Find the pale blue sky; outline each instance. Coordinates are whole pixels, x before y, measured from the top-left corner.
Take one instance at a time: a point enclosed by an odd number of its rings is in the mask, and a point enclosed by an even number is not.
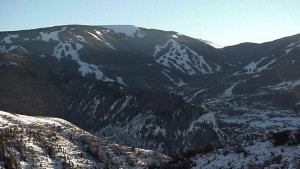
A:
[[[105,25],[116,24],[128,24],[135,25],[147,28],[153,28],[165,30],[173,30],[193,37],[212,41],[223,46],[231,45],[243,42],[263,42],[294,34],[300,33],[300,0],[0,0],[0,31],[11,30],[29,29],[50,26],[70,24]]]

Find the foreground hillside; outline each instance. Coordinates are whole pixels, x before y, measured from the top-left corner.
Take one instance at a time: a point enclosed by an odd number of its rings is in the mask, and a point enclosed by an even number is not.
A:
[[[153,151],[132,147],[128,147],[110,142],[94,136],[85,131],[62,119],[45,117],[37,117],[14,114],[0,111],[0,168],[45,168],[49,169],[54,168],[56,169],[63,168],[160,168],[164,169],[169,168],[175,169],[190,168],[198,169],[207,168],[275,168],[299,168],[300,164],[300,130],[288,130],[270,133],[258,141],[246,141],[241,144],[237,144],[217,149],[210,144],[205,146],[201,146],[197,149],[187,151],[173,160],[169,157]]]
[[[6,167],[7,168],[79,168],[146,168],[151,165],[157,165],[159,166],[169,161],[170,158],[154,151],[125,146],[112,143],[91,135],[83,130],[64,120],[56,118],[38,117],[33,117],[21,115],[14,115],[6,112],[0,111],[0,164],[0,168]]]
[[[193,164],[194,169],[229,168],[234,168],[238,169],[243,168],[247,169],[254,168],[283,168],[296,169],[300,168],[300,130],[295,131],[283,131],[275,133],[270,134],[269,137],[259,141],[251,142],[253,141],[247,141],[241,144],[238,144],[229,148],[219,149],[207,154],[200,154],[192,158]]]

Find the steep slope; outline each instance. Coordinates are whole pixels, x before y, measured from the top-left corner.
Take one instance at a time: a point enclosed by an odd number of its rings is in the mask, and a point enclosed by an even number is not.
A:
[[[199,128],[191,130],[189,124],[199,116],[203,115],[206,112],[200,107],[187,104],[181,97],[166,92],[148,91],[138,90],[134,91],[128,90],[116,83],[107,83],[91,78],[82,78],[80,74],[66,74],[61,77],[57,75],[57,72],[52,72],[48,78],[43,76],[44,70],[39,68],[39,63],[34,60],[26,59],[20,55],[10,54],[9,53],[2,56],[2,64],[0,67],[0,71],[3,76],[0,77],[1,85],[0,105],[2,109],[6,111],[11,111],[31,115],[53,116],[63,118],[94,134],[102,136],[120,143],[152,149],[171,154],[180,152],[187,148],[191,148],[198,145],[196,143],[218,142],[216,135],[209,125],[205,124],[199,124]]]
[[[118,26],[110,25],[99,26],[67,25],[38,29],[0,33],[1,62],[0,69],[1,75],[0,106],[2,110],[32,115],[40,115],[60,117],[70,121],[94,134],[100,135],[120,143],[152,149],[171,154],[181,152],[185,149],[197,146],[197,142],[203,143],[212,142],[218,143],[218,137],[208,124],[200,123],[198,128],[194,130],[190,129],[190,124],[198,117],[206,113],[201,107],[190,105],[184,102],[182,98],[169,93],[170,90],[191,82],[201,77],[205,77],[222,72],[228,68],[224,61],[226,57],[221,51],[197,40],[178,33],[137,27],[129,25]]]
[[[300,34],[261,44],[242,44],[222,49],[228,56],[230,56],[237,65],[227,72],[225,76],[219,79],[214,77],[210,77],[204,82],[197,82],[183,89],[186,92],[195,86],[201,87],[192,92],[186,99],[190,101],[201,95],[202,99],[212,97],[226,97],[236,95],[247,95],[252,96],[256,95],[265,96],[275,94],[283,95],[283,93],[291,99],[287,101],[291,104],[286,103],[282,100],[274,101],[273,106],[277,107],[282,104],[281,108],[287,108],[291,109],[299,100],[298,94],[298,82],[300,75],[299,64],[300,64],[298,56],[300,53]],[[203,91],[198,96],[194,95],[198,91]],[[219,81],[217,84],[214,82]]]
[[[294,129],[298,129],[300,120],[299,112],[300,94],[300,85],[299,81],[300,75],[300,64],[299,60],[300,50],[300,34],[294,36],[288,37],[259,45],[253,45],[265,50],[259,58],[259,50],[253,60],[240,60],[238,64],[222,76],[214,76],[208,77],[181,87],[174,91],[174,93],[180,93],[186,101],[192,104],[200,105],[212,113],[220,132],[230,141],[226,144],[238,143],[244,140],[255,140],[272,130]],[[236,53],[244,53],[241,58],[249,54],[248,51],[253,49],[250,47],[243,50],[238,49]],[[239,48],[244,45],[238,45],[237,48]]]
[[[108,82],[115,82],[131,88],[146,88],[163,90],[183,85],[200,76],[213,73],[218,72],[227,67],[224,63],[225,56],[222,52],[197,40],[175,32],[169,32],[157,30],[141,28],[129,25],[119,26],[97,26],[67,25],[40,29],[0,33],[0,44],[1,52],[20,53],[38,61],[42,64],[50,63],[63,70],[74,73],[76,69],[84,77],[88,76],[95,79]]]
[[[0,132],[1,136],[0,157],[0,167],[4,167],[11,168],[15,167],[26,168],[146,168],[152,165],[161,165],[169,161],[169,157],[153,151],[119,145],[94,136],[83,130],[64,120],[56,118],[40,117],[34,117],[15,114],[15,115],[5,112],[0,111]]]
[[[188,149],[193,149],[208,143],[214,143],[214,146],[226,146],[248,139],[254,140],[271,129],[290,128],[294,129],[299,127],[299,104],[300,100],[299,75],[300,34],[262,44],[244,44],[220,49],[216,49],[200,41],[175,32],[171,32],[142,28],[129,25],[119,26],[109,25],[97,26],[69,25],[23,31],[5,32],[0,32],[0,106],[2,110],[33,115],[55,116],[65,119],[94,134],[122,144],[147,148],[170,154],[180,153]]]

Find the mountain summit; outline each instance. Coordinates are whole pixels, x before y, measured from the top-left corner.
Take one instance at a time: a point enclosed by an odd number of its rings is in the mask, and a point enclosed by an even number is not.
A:
[[[201,41],[176,32],[142,28],[130,25],[120,26],[109,25],[99,26],[73,25],[65,25],[46,28],[18,31],[0,32],[0,108],[5,111],[32,115],[58,117],[69,121],[97,136],[101,136],[121,144],[155,150],[169,154],[177,154],[209,143],[212,147],[231,146],[245,140],[254,140],[267,133],[269,129],[278,130],[299,128],[300,120],[298,113],[300,100],[299,93],[300,62],[298,57],[300,50],[300,34],[261,44],[248,43],[217,49]]]

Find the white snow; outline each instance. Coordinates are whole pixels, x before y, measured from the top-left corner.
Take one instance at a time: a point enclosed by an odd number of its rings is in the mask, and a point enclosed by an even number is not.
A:
[[[207,40],[197,39],[200,40],[202,42],[204,42],[206,44],[218,49],[222,48],[224,47],[213,42]]]
[[[238,83],[239,82],[235,82],[234,84],[224,91],[223,97],[231,97],[233,95],[232,91],[234,88]]]
[[[196,97],[200,94],[206,91],[207,91],[207,89],[204,89],[200,90],[192,95],[193,96],[183,98],[187,101],[185,102],[189,102],[189,103]]]
[[[103,35],[100,31],[96,30],[95,31],[97,35],[94,34],[90,32],[86,32],[91,35],[96,39],[102,42],[110,48],[114,50],[117,50],[108,42],[107,42],[103,36]]]
[[[88,42],[84,39],[85,38],[79,35],[75,35],[74,33],[74,35],[79,41],[84,42]]]
[[[99,37],[90,32],[86,32],[91,35],[98,40],[101,40]]]
[[[17,45],[14,45],[10,46],[10,48],[6,51],[9,52],[18,48],[18,46]]]
[[[166,129],[163,129],[158,126],[157,125],[154,131],[154,134],[157,135],[160,133],[163,135],[161,136],[166,136]]]
[[[300,46],[300,38],[297,42],[293,42],[286,46],[285,49],[285,53],[286,55],[290,53],[290,51],[294,50],[295,48],[299,48]]]
[[[6,112],[0,111],[0,130],[14,128],[19,131],[18,134],[22,138],[22,142],[26,145],[24,149],[28,156],[29,160],[25,161],[20,158],[20,150],[17,149],[19,140],[14,140],[12,143],[13,138],[9,139],[12,144],[7,144],[7,147],[16,154],[17,159],[21,166],[21,168],[42,168],[49,169],[54,168],[63,169],[62,163],[63,157],[67,158],[69,162],[73,163],[74,168],[93,168],[96,166],[103,169],[109,156],[112,160],[111,164],[112,168],[130,168],[129,159],[136,161],[136,165],[135,168],[147,168],[147,165],[154,163],[161,164],[162,162],[166,162],[170,160],[170,158],[159,153],[148,150],[137,148],[134,151],[129,147],[112,143],[92,135],[78,128],[72,124],[64,120],[56,118],[38,117],[19,115],[18,114],[14,115]],[[81,143],[82,139],[90,141],[96,146],[98,146],[103,159],[101,160],[96,160],[87,153],[85,145]],[[55,156],[54,158],[50,158],[47,152],[47,147],[51,141],[56,150]],[[0,159],[0,168],[4,167],[3,160]],[[163,128],[160,132],[164,133]],[[29,133],[33,133],[33,135],[27,134]]]
[[[227,148],[223,149],[216,150],[212,153],[201,155],[196,156],[194,159],[196,166],[193,167],[193,169],[197,169],[226,168],[233,168],[235,169],[244,168],[248,169],[253,168],[264,168],[262,166],[266,165],[265,168],[293,168],[298,165],[294,159],[299,159],[300,153],[300,146],[289,146],[285,145],[276,147],[274,147],[270,141],[266,141],[262,142],[256,142],[253,144],[249,144],[245,143],[241,145],[247,153],[247,156],[242,153],[237,153]],[[277,165],[274,160],[278,155],[282,157]],[[227,152],[226,154],[223,152]]]
[[[175,77],[173,75],[174,78],[171,77],[171,75],[168,75],[172,73],[168,70],[164,69],[160,72],[164,75],[173,83],[178,87],[188,84],[186,83],[181,79],[179,77]]]
[[[119,108],[117,112],[118,113],[125,109],[128,104],[128,102],[134,97],[132,96],[126,96],[125,100]]]
[[[300,79],[297,80],[285,81],[278,84],[274,86],[268,86],[268,88],[270,88],[272,90],[288,90],[300,85]]]
[[[17,38],[20,36],[18,34],[12,35],[13,34],[9,35],[3,38],[4,39],[0,42],[8,43],[12,43],[11,38]]]
[[[215,112],[210,112],[208,113],[207,113],[203,115],[199,118],[191,123],[188,130],[186,131],[191,131],[195,130],[196,127],[195,127],[197,123],[210,123],[215,125],[216,127],[217,125],[214,115],[215,117]]]
[[[112,106],[111,104],[110,111],[114,110],[119,101],[120,100],[116,100],[113,104]]]
[[[117,76],[116,79],[117,77],[117,82],[122,85],[127,86],[128,86],[125,82],[124,84],[123,78]]]
[[[133,38],[134,37],[143,38],[145,34],[143,32],[140,28],[132,25],[103,25],[101,26],[111,30],[116,33],[122,33],[128,36],[129,37]]]
[[[155,50],[153,55],[157,63],[164,65],[170,68],[174,67],[184,73],[186,73],[190,75],[196,74],[198,70],[199,71],[203,74],[208,74],[213,73],[211,68],[206,62],[202,56],[196,53],[196,52],[184,45],[182,45],[174,40],[175,39],[170,39],[164,44],[155,46]],[[166,47],[169,50],[165,53],[161,53],[161,51],[165,51]]]
[[[265,65],[258,68],[257,68],[256,72],[260,72],[264,70],[267,70],[268,66],[269,66],[275,62],[277,60],[275,59],[272,60],[268,63]]]
[[[54,31],[49,33],[40,32],[40,34],[42,41],[44,41],[49,42],[50,40],[51,39],[55,41],[58,41],[59,39],[58,33],[61,31]]]
[[[95,78],[98,80],[113,82],[114,80],[104,75],[102,71],[99,68],[99,66],[93,64],[89,64],[85,62],[82,61],[79,56],[78,51],[82,49],[83,47],[83,45],[78,43],[75,43],[75,48],[73,48],[72,44],[71,44],[67,42],[63,43],[64,42],[60,42],[54,49],[54,51],[52,55],[56,57],[59,60],[63,57],[71,56],[71,59],[75,61],[80,67],[79,67],[78,71],[81,72],[82,76],[86,76],[88,74],[95,74]],[[63,51],[65,55],[62,55]],[[68,47],[68,51],[67,49]]]
[[[234,143],[234,141],[227,136],[228,139],[225,139],[226,133],[221,130],[223,129],[219,128],[216,118],[215,119],[216,112],[210,112],[203,115],[202,116],[191,123],[187,132],[191,132],[202,128],[197,127],[197,124],[200,123],[206,123],[211,125],[213,130],[214,130],[222,144],[226,144],[228,142]]]
[[[244,69],[248,70],[247,71],[247,74],[254,73],[254,71],[257,67],[258,64],[266,58],[261,58],[259,61],[255,62],[254,61],[249,63],[249,64],[244,67]]]
[[[2,54],[6,53],[6,46],[4,46],[0,45],[0,54]]]
[[[267,70],[268,67],[276,61],[276,59],[271,60],[270,62],[260,67],[257,67],[258,64],[262,62],[262,61],[266,59],[267,58],[261,58],[259,61],[255,62],[254,61],[249,63],[249,64],[244,67],[244,69],[248,70],[247,71],[246,74],[249,74],[256,73],[260,72],[264,70]]]
[[[221,72],[222,71],[222,67],[220,65],[216,64],[215,63],[216,67],[215,71],[217,72]]]
[[[40,36],[42,41],[50,42],[48,41],[52,40],[55,41],[59,41],[59,33],[66,30],[66,27],[63,27],[62,30],[58,31],[46,32],[47,33],[43,32],[40,32]]]
[[[5,46],[1,47],[0,45],[1,50],[0,54],[2,51],[3,53],[10,52],[16,49],[20,49],[24,52],[31,53],[29,51],[20,45],[11,45],[7,50]]]

